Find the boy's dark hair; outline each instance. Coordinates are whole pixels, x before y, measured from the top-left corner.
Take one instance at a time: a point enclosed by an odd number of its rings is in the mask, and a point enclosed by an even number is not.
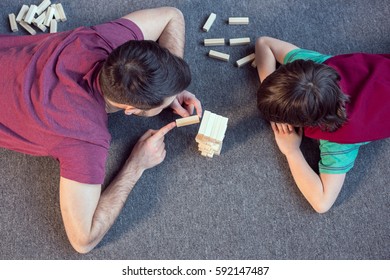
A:
[[[145,40],[143,41],[128,41],[114,50],[108,57],[104,63],[100,73],[99,82],[103,93],[105,97],[114,102],[133,106],[139,109],[146,110],[154,108],[159,106],[163,103],[165,98],[176,95],[188,87],[191,81],[191,74],[188,64],[182,59],[170,53],[167,49],[160,46],[154,41]]]
[[[298,60],[281,66],[274,72],[267,77],[260,86],[257,93],[258,108],[266,120],[279,123],[287,123],[297,127],[308,126],[317,126],[324,131],[333,132],[342,126],[347,120],[345,105],[349,100],[349,97],[342,92],[338,84],[340,77],[336,70],[326,65],[315,63],[311,61]]]

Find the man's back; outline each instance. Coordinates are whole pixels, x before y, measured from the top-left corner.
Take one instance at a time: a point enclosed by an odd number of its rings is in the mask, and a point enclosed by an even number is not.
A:
[[[0,146],[17,151],[34,155],[49,156],[59,159],[61,168],[61,176],[87,183],[102,183],[104,178],[106,158],[110,140],[110,136],[107,127],[107,115],[105,111],[105,102],[100,90],[97,79],[102,63],[113,49],[120,43],[124,42],[126,38],[116,41],[105,35],[111,32],[111,26],[114,22],[90,28],[81,27],[72,31],[34,36],[0,36],[0,66],[3,74],[0,78],[1,89],[0,94]]]

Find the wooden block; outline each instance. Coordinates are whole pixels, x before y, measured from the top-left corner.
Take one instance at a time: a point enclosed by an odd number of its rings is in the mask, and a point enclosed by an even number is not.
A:
[[[216,18],[216,14],[215,13],[211,13],[203,27],[203,31],[208,32],[210,29]]]
[[[217,135],[216,140],[222,142],[224,138],[225,134],[227,128],[228,118],[220,116],[221,120]]]
[[[20,21],[19,24],[32,35],[36,35],[36,31],[27,23],[23,21]]]
[[[202,143],[198,145],[198,147],[199,151],[204,152],[211,153],[209,152],[214,152],[214,151],[213,147],[207,144],[204,144]]]
[[[230,46],[245,45],[250,44],[250,40],[251,41],[249,37],[244,37],[246,38],[238,38],[230,39],[229,42]]]
[[[219,127],[221,123],[221,116],[217,115],[215,120],[213,126],[210,136],[211,139],[216,139],[218,133]]]
[[[255,53],[253,53],[241,59],[236,61],[236,65],[239,67],[241,67],[246,64],[252,62],[255,58]]]
[[[58,3],[56,6],[57,9],[61,20],[63,22],[67,21],[67,18],[62,5],[61,3]]]
[[[51,2],[50,0],[43,0],[39,6],[38,4],[37,12],[36,12],[38,16],[40,15],[50,6]]]
[[[257,68],[257,64],[256,59],[254,59],[251,64],[251,65],[253,68]]]
[[[57,21],[56,19],[52,19],[50,23],[50,33],[56,33],[57,31]]]
[[[41,13],[37,18],[36,18],[31,22],[36,26],[44,25],[43,24],[43,23],[46,17],[46,12]]]
[[[202,118],[201,125],[200,125],[198,133],[195,139],[198,143],[203,141],[205,131],[207,124],[208,121],[211,114],[211,112],[206,110],[205,111]]]
[[[12,32],[14,32],[18,31],[18,29],[15,15],[16,14],[12,13],[8,15],[10,24],[10,29],[11,27]]]
[[[215,150],[215,155],[220,155],[222,148],[222,142],[219,146],[218,150],[216,152]]]
[[[229,20],[228,21],[229,25],[245,25],[249,24],[249,17],[229,17]]]
[[[35,5],[31,5],[25,17],[24,21],[29,24],[31,24],[37,11],[37,8],[39,8]]]
[[[17,23],[18,22],[22,21],[25,17],[25,16],[29,10],[29,7],[27,5],[23,5],[16,18]]]
[[[210,111],[206,110],[205,110],[203,115],[201,124],[199,129],[198,134],[202,134],[204,135],[206,129],[207,123],[209,120],[211,113]]]
[[[50,23],[53,18],[55,10],[54,8],[50,6],[46,12],[46,16],[44,21],[44,25],[48,27],[50,26]]]
[[[54,4],[50,6],[54,8],[54,18],[55,18],[57,22],[61,21],[61,16],[59,10],[58,11],[57,6],[58,5]]]
[[[204,136],[209,137],[211,136],[211,133],[213,128],[214,122],[217,116],[216,114],[212,113],[211,113],[210,117],[206,125],[206,127],[205,131]]]
[[[199,117],[197,115],[193,115],[195,116],[192,116],[184,118],[176,119],[176,126],[179,127],[195,124],[200,122]]]
[[[205,157],[209,157],[212,158],[213,156],[213,154],[212,153],[202,152],[201,151],[201,155]]]
[[[42,23],[36,26],[43,32],[45,32],[47,29],[47,27],[43,24]]]
[[[208,55],[213,58],[225,61],[229,61],[230,55],[228,54],[223,53],[212,50],[210,50]]]
[[[223,38],[216,38],[214,39],[204,39],[204,46],[214,46],[225,45],[225,39]]]

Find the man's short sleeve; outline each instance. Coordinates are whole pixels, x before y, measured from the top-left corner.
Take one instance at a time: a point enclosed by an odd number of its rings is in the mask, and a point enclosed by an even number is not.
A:
[[[106,162],[108,155],[108,149],[104,147],[94,144],[73,139],[65,139],[61,144],[54,149],[51,153],[53,157],[59,160],[60,164],[60,176],[80,183],[91,184],[101,184],[104,182],[105,174]]]
[[[99,36],[113,49],[114,49],[126,42],[132,40],[143,40],[144,38],[143,34],[140,28],[133,22],[129,20],[124,18],[119,19],[91,27],[92,30],[96,31]]]
[[[368,143],[368,142],[352,144],[341,144],[324,140],[320,140],[320,153],[321,159],[319,163],[319,169],[320,173],[335,174],[344,174],[348,172],[354,165],[354,163],[359,151],[359,148],[363,145]]]
[[[316,63],[320,64],[333,56],[329,55],[326,55],[319,53],[315,51],[303,49],[295,49],[291,51],[285,56],[283,64],[285,64],[293,62],[293,61],[302,59],[303,60],[310,60]]]

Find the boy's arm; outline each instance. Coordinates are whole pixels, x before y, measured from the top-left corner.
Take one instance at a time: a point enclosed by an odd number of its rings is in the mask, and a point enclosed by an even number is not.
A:
[[[276,141],[281,151],[286,157],[293,177],[298,187],[304,196],[315,210],[319,213],[323,213],[329,210],[334,203],[340,191],[345,179],[346,174],[321,174],[318,176],[309,165],[303,155],[299,147],[300,147],[302,136],[302,129],[298,132],[286,132],[281,126],[281,124],[271,123],[272,128],[274,132]]]
[[[86,253],[93,249],[102,239],[113,224],[123,207],[130,192],[145,170],[154,167],[163,161],[166,154],[164,140],[164,135],[176,126],[174,121],[157,131],[153,130],[147,131],[138,141],[123,168],[116,177],[101,194],[101,185],[84,184],[61,177],[60,180],[60,200],[61,212],[66,232],[70,242],[74,249],[81,253]]]
[[[276,61],[282,64],[286,55],[293,49],[298,49],[298,47],[290,43],[277,39],[269,37],[264,36],[257,39],[255,47],[256,58],[258,75],[261,83],[265,78],[276,70]]]
[[[185,41],[185,23],[183,15],[177,8],[169,7],[162,7],[160,8],[148,9],[136,11],[124,16],[124,18],[131,20],[141,29],[145,40],[150,40],[157,41],[161,46],[166,48],[173,54],[179,57],[183,58]]]

